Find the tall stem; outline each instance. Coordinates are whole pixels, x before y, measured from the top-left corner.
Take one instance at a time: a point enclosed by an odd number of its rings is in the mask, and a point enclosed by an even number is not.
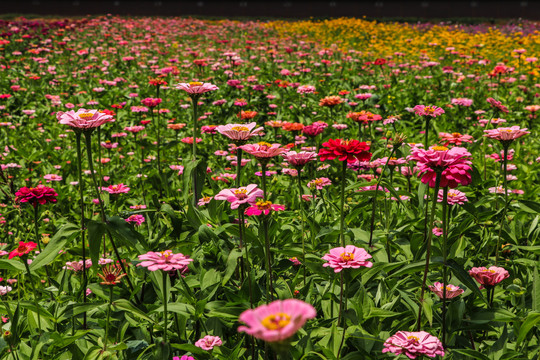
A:
[[[434,219],[438,197],[442,173],[440,170],[436,174],[436,179],[433,198],[429,224],[427,231],[426,260],[424,271],[422,284],[421,288],[420,303],[418,315],[417,327],[417,331],[421,331],[422,307],[423,305],[425,289],[429,267],[431,251],[431,246],[433,231],[432,232],[433,227]]]
[[[305,253],[305,223],[304,216],[305,216],[303,207],[302,196],[303,191],[301,181],[301,169],[297,167],[297,183],[299,194],[299,206],[301,221],[301,235],[300,233],[302,244],[302,263],[304,279],[304,286],[306,283],[306,276]]]
[[[499,255],[500,239],[505,220],[508,207],[508,195],[507,172],[507,164],[509,143],[503,143],[503,176],[504,198],[504,203],[505,203],[500,223],[499,234],[497,240],[495,265],[498,265]]]
[[[447,249],[448,227],[449,226],[448,221],[447,215],[448,207],[447,201],[448,193],[448,187],[444,187],[443,190],[442,211],[443,229],[443,242],[442,246],[443,264],[443,287],[442,310],[442,343],[444,348],[446,345],[446,335],[447,331],[446,326],[446,303],[448,279],[447,268]],[[436,195],[438,199],[438,192]]]
[[[105,326],[106,326],[105,330],[104,347],[104,351],[108,350],[107,349],[108,343],[108,338],[110,323],[110,317],[113,299],[113,292],[114,286],[110,285],[109,286],[109,301],[107,313],[107,320]]]
[[[163,289],[163,296],[164,314],[163,321],[164,333],[163,338],[164,336],[164,343],[167,343],[167,339],[168,331],[167,327],[168,323],[168,307],[167,309],[168,303],[167,280],[168,274],[166,271],[162,271],[163,275],[163,284],[162,282]]]
[[[271,251],[268,233],[268,219],[265,215],[262,220],[264,237],[265,242],[266,258],[267,285],[266,288],[266,299],[267,305],[271,301],[273,301],[273,279],[271,265]]]
[[[158,170],[160,181],[162,181],[162,170],[161,166],[160,149],[161,140],[160,135],[160,123],[159,104],[157,108],[158,112],[156,125],[157,141],[157,154]],[[152,121],[154,121],[154,113],[152,108]],[[162,184],[162,186],[160,190],[160,195],[162,190],[164,184]]]
[[[340,238],[341,246],[345,248],[344,227],[345,220],[344,217],[345,193],[346,179],[347,161],[343,161],[342,163],[341,186],[341,192],[340,197],[341,201],[340,206]]]
[[[24,256],[20,258],[23,262],[25,266],[27,272],[30,279],[30,283],[32,288],[34,303],[36,307],[36,311],[38,316],[38,328],[40,337],[42,333],[41,322],[40,310],[39,305],[37,299],[38,296],[33,280],[29,266],[27,256]]]
[[[262,175],[261,177],[262,187],[264,200],[268,200],[267,188],[266,179],[266,169],[267,167],[266,160],[262,159],[260,160],[261,164]]]
[[[197,116],[198,108],[198,96],[192,97],[193,109],[193,133],[192,156],[192,161],[195,162],[197,161],[197,147],[198,125],[198,114]],[[198,193],[203,189],[199,190],[197,187],[197,168],[193,168],[193,205],[196,207],[198,203]]]
[[[425,130],[424,139],[424,149],[428,150],[429,140],[429,128],[430,118],[429,116],[425,116],[425,125],[424,132]]]
[[[242,159],[242,149],[238,147],[236,148],[237,162],[237,172],[235,182],[237,188],[240,187],[241,181],[240,182],[241,175],[241,171],[242,165],[241,167]]]
[[[84,202],[84,188],[82,174],[82,160],[81,137],[81,133],[77,131],[76,134],[77,161],[78,166],[79,194],[80,199],[81,219],[80,221],[81,225],[81,235],[83,270],[83,303],[86,303],[87,299],[86,290],[87,279],[86,260],[85,232],[85,222],[84,209],[85,211]],[[83,314],[83,328],[86,329],[87,327],[87,315],[86,310]]]
[[[42,251],[40,238],[39,233],[39,224],[38,222],[39,218],[39,214],[38,205],[34,206],[34,229],[36,241],[37,244],[40,252]],[[48,282],[48,286],[51,286],[51,282],[50,278],[48,265],[45,265],[45,269]],[[51,293],[51,300],[53,300],[53,297]]]

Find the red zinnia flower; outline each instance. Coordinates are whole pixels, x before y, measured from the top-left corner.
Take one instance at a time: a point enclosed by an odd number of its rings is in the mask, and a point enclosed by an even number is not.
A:
[[[369,151],[370,147],[367,143],[356,140],[329,139],[328,142],[323,143],[324,148],[319,149],[320,160],[324,161],[328,159],[331,160],[338,158],[339,161],[346,161],[349,163],[353,163],[357,161],[369,161],[372,155]]]
[[[58,202],[56,198],[58,195],[54,189],[43,185],[39,185],[34,188],[23,187],[16,192],[15,203],[22,203],[27,202],[35,207],[39,204],[43,205],[49,202],[54,203]]]
[[[14,250],[9,253],[9,257],[7,258],[11,259],[14,257],[19,256],[19,257],[27,254],[31,251],[35,249],[37,247],[37,243],[33,242],[26,242],[28,243],[23,242],[19,242],[19,246]]]

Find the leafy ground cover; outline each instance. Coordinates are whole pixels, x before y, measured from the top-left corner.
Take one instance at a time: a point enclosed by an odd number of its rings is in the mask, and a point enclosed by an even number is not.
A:
[[[403,358],[488,359],[538,359],[540,314],[538,165],[539,25],[531,21],[473,25],[385,23],[355,19],[268,22],[163,18],[107,17],[78,19],[0,20],[1,199],[0,306],[2,317],[1,357],[7,359],[380,359]]]

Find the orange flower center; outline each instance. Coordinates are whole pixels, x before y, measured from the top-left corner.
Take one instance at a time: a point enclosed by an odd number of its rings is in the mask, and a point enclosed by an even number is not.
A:
[[[78,115],[81,119],[87,120],[92,118],[95,115],[92,113],[82,113]]]
[[[280,312],[280,313],[273,314],[266,317],[261,321],[261,323],[266,329],[271,330],[281,330],[291,322],[291,318],[288,314]]]
[[[437,151],[447,151],[448,149],[447,147],[443,146],[436,146],[432,147],[432,150]]]
[[[245,131],[249,131],[249,128],[248,128],[244,126],[235,126],[231,128],[231,130],[238,131],[238,132]]]
[[[354,254],[350,252],[345,252],[341,254],[341,259],[346,262],[348,261],[352,261],[354,258]]]
[[[453,133],[452,134],[453,137],[458,137],[462,136],[462,134],[458,132],[455,132]]]
[[[270,143],[266,142],[258,142],[260,143],[256,143],[260,146],[271,147],[272,145]]]
[[[424,110],[427,113],[433,113],[435,112],[435,108],[431,107],[427,106],[429,107],[425,107]]]
[[[163,257],[167,258],[171,255],[171,251],[167,250],[163,251],[160,252]]]
[[[258,199],[256,205],[259,210],[271,210],[272,201],[265,201],[261,199]]]
[[[416,343],[417,342],[419,342],[419,338],[415,336],[411,336],[413,335],[409,336],[408,335],[407,340],[412,340]]]
[[[200,86],[204,84],[201,82],[190,82],[189,85],[192,86]]]

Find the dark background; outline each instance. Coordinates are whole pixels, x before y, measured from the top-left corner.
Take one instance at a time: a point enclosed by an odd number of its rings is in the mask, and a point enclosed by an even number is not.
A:
[[[399,0],[388,1],[384,0],[362,1],[283,1],[264,1],[246,0],[242,1],[172,0],[92,0],[0,0],[0,16],[22,14],[79,16],[103,14],[149,16],[182,16],[221,17],[254,17],[263,19],[274,18],[322,18],[347,16],[351,17],[388,18],[399,20],[399,18],[417,19],[421,18],[432,19],[467,18],[502,19],[519,18],[534,20],[540,19],[540,0],[492,1],[428,1]]]

